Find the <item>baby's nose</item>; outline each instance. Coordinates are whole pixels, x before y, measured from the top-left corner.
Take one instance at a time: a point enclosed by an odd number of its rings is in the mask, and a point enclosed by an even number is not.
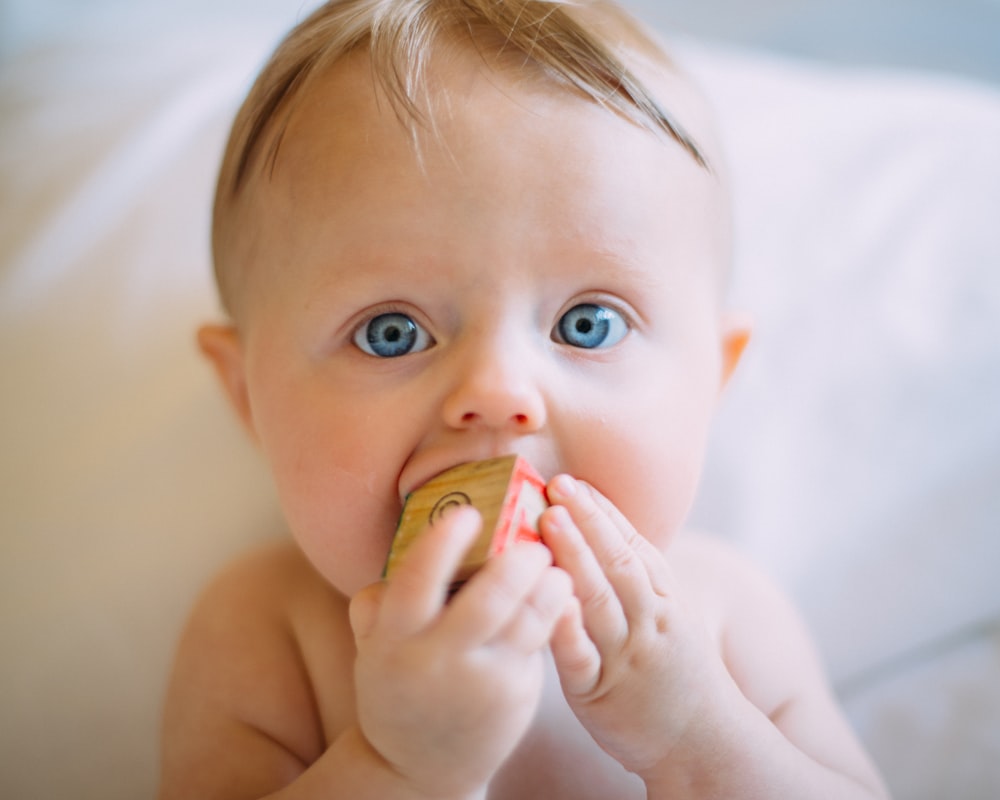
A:
[[[455,428],[485,428],[502,429],[521,434],[537,431],[545,425],[547,416],[545,399],[540,388],[528,371],[528,365],[512,353],[494,352],[486,353],[480,352],[463,366],[452,390],[445,399],[443,413],[446,423]]]

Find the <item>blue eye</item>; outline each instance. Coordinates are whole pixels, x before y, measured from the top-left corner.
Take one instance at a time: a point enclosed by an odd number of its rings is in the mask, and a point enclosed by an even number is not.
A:
[[[379,314],[370,320],[356,331],[353,337],[354,344],[365,353],[380,358],[394,358],[427,349],[434,342],[429,334],[408,316],[397,312]]]
[[[622,340],[628,332],[628,326],[621,314],[610,308],[594,304],[580,304],[567,311],[559,320],[556,327],[559,341],[574,347],[592,349],[611,346]]]

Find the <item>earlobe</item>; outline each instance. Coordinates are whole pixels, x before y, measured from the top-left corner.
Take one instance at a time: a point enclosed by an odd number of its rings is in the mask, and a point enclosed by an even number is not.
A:
[[[243,351],[238,330],[233,325],[213,324],[200,327],[197,332],[197,342],[200,350],[213,366],[227,397],[250,436],[256,440],[246,379],[246,374]]]
[[[750,339],[752,331],[752,323],[748,315],[735,312],[727,312],[723,317],[721,324],[721,362],[720,391],[726,387],[736,368]]]

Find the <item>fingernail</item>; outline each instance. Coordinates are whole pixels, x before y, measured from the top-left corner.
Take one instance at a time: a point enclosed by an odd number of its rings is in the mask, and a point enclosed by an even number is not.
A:
[[[577,492],[577,484],[575,480],[568,475],[559,475],[553,481],[552,487],[555,491],[555,495],[567,498],[574,496]]]
[[[558,530],[566,530],[572,523],[572,518],[566,508],[562,507],[555,507],[551,513],[551,518],[553,526]]]

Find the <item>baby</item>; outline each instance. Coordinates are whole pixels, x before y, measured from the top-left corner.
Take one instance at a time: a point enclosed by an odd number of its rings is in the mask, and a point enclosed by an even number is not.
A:
[[[713,408],[749,337],[746,323],[722,307],[730,252],[729,211],[723,164],[702,99],[647,32],[611,3],[530,0],[341,0],[321,7],[279,46],[238,115],[220,173],[214,224],[215,272],[230,323],[203,327],[198,337],[240,419],[270,465],[292,536],[229,567],[202,596],[182,640],[166,705],[161,798],[455,798],[614,800],[633,798],[885,798],[879,777],[844,721],[796,614],[776,590],[718,541],[680,532],[695,492]],[[540,517],[541,542],[517,543],[490,560],[450,598],[450,581],[482,522],[470,507],[446,513],[418,538],[386,581],[381,578],[404,497],[429,479],[458,464],[506,454],[520,454],[544,476],[550,505]]]

